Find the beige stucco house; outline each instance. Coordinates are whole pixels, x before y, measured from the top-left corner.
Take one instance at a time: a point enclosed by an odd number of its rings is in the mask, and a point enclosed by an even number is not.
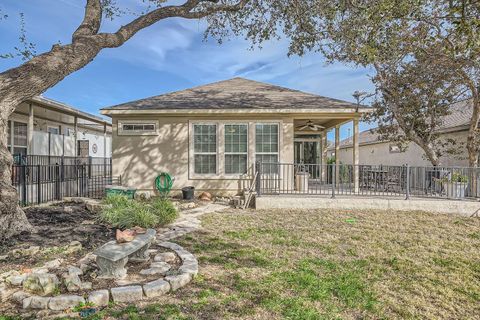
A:
[[[353,120],[355,129],[358,136],[358,120],[367,109],[347,102],[241,78],[234,78],[181,91],[169,93],[102,109],[102,114],[112,117],[113,131],[113,145],[112,158],[114,175],[121,175],[123,184],[144,191],[153,191],[155,177],[162,172],[167,172],[175,178],[174,190],[193,185],[197,190],[207,190],[218,193],[235,193],[250,183],[255,161],[293,163],[298,159],[319,163],[326,163],[326,133],[328,129]],[[308,153],[308,159],[303,159],[307,149],[315,149],[315,155]]]
[[[399,166],[407,164],[411,166],[431,166],[430,161],[426,157],[424,151],[416,144],[411,142],[406,145],[401,147],[390,141],[381,140],[375,129],[360,132],[359,137],[359,164]],[[441,166],[451,166],[468,167],[468,154],[466,148],[466,142],[469,128],[469,124],[472,114],[472,106],[469,99],[452,105],[450,114],[443,119],[443,123],[438,131],[442,140],[453,139],[456,143],[456,154],[444,154],[440,159]],[[353,147],[353,136],[341,141],[337,152],[339,156],[338,159],[341,163],[348,164],[353,164],[353,159],[351,154]],[[328,156],[331,157],[335,156],[335,147],[331,146],[328,151]]]

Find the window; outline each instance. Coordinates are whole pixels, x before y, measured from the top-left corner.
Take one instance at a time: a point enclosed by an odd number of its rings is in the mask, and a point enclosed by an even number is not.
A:
[[[147,123],[149,124],[123,124],[123,131],[127,131],[146,132],[151,132],[155,131],[155,124]]]
[[[58,127],[48,126],[47,128],[47,132],[51,134],[56,134],[56,135],[60,134],[60,127]]]
[[[9,149],[13,155],[27,155],[27,124],[19,122],[12,121],[7,122],[9,126],[8,139]]]
[[[155,120],[142,119],[140,120],[119,120],[117,128],[118,128],[117,133],[119,135],[157,135],[159,127],[159,122]]]
[[[217,125],[213,124],[193,124],[194,158],[194,174],[217,174]]]
[[[278,138],[278,128],[279,130],[278,124],[256,124],[256,160],[265,163],[278,163],[278,147],[279,143]]]
[[[227,124],[224,126],[225,136],[225,174],[243,174],[247,172],[248,144],[248,125],[244,124]]]

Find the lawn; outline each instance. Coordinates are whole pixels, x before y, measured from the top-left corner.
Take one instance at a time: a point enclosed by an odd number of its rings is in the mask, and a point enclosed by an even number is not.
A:
[[[201,266],[200,274],[193,283],[174,294],[164,297],[152,305],[105,311],[113,317],[136,319],[279,319],[396,319],[414,318],[431,319],[462,319],[480,317],[480,219],[414,212],[360,211],[292,211],[286,210],[264,211],[233,211],[203,216],[204,230],[181,238],[178,242],[197,255]]]

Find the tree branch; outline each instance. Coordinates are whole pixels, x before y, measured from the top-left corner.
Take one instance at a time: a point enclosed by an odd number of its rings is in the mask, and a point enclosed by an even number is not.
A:
[[[200,2],[217,2],[213,0],[190,0],[179,6],[169,6],[161,7],[139,17],[126,25],[121,27],[116,33],[101,33],[94,36],[95,40],[99,41],[99,45],[103,47],[107,47],[111,48],[120,46],[128,40],[139,31],[148,27],[161,20],[171,17],[179,17],[189,19],[199,19],[217,12],[232,12],[240,10],[247,4],[249,0],[239,0],[236,4],[228,5],[213,5],[202,10],[198,11],[193,11]]]
[[[100,0],[88,0],[85,9],[85,13],[84,18],[82,22],[75,32],[73,33],[72,38],[72,42],[75,42],[79,38],[84,36],[88,36],[96,34],[99,30],[102,19],[102,9],[101,5]]]

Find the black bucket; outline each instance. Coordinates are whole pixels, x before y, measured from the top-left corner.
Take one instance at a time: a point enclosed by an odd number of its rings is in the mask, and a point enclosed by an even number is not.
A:
[[[193,200],[194,198],[194,192],[195,188],[193,186],[190,186],[182,188],[182,193],[184,201],[185,200]]]

